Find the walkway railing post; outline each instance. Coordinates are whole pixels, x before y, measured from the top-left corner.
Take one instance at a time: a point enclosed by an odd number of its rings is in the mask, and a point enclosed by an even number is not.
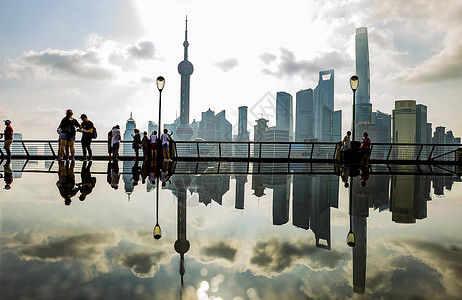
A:
[[[26,153],[27,157],[31,156],[30,155],[24,143],[25,142],[21,142],[22,145]]]
[[[51,142],[48,142],[48,144],[52,153],[53,157],[56,158],[56,155],[53,148],[52,147]]]

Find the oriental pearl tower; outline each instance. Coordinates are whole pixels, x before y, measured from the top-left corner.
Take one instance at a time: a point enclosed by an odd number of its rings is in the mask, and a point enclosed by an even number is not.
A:
[[[190,76],[193,72],[194,69],[192,63],[188,61],[188,48],[189,44],[187,40],[187,17],[186,19],[185,40],[183,44],[184,48],[184,60],[179,63],[178,67],[178,71],[181,76],[181,90],[180,113],[180,123],[176,129],[176,134],[179,139],[189,141],[193,134],[193,129],[189,122],[189,111],[190,103],[189,99],[190,83]]]

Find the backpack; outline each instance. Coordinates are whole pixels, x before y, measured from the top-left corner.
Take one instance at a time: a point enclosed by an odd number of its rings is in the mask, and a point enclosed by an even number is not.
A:
[[[95,138],[96,140],[97,136],[97,131],[95,127],[93,127],[92,134],[92,138]]]

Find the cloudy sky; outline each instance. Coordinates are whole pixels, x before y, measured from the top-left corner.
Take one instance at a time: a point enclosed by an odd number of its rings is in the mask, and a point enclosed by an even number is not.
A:
[[[93,1],[16,0],[0,2],[0,113],[2,119],[12,119],[15,130],[24,134],[24,138],[56,138],[55,130],[66,109],[71,107],[77,116],[85,112],[100,131],[104,132],[117,123],[123,126],[131,111],[139,129],[145,129],[149,120],[158,120],[158,93],[154,81],[160,74],[167,79],[163,95],[162,122],[172,122],[179,112],[180,82],[177,65],[183,59],[184,21],[188,14],[189,58],[195,68],[191,78],[191,120],[200,120],[202,112],[210,108],[216,112],[226,109],[226,118],[234,125],[237,121],[237,106],[249,106],[249,124],[263,115],[274,125],[273,98],[278,91],[287,91],[295,97],[297,90],[316,87],[319,71],[333,68],[335,72],[335,107],[343,110],[343,130],[347,130],[351,121],[351,92],[347,79],[355,73],[354,54],[354,37],[356,28],[366,26],[369,32],[371,80],[371,100],[374,109],[390,113],[397,99],[413,99],[428,106],[428,120],[435,126],[445,126],[457,136],[462,136],[461,102],[462,86],[462,2],[454,0],[430,1],[361,1],[136,1],[111,0]]]

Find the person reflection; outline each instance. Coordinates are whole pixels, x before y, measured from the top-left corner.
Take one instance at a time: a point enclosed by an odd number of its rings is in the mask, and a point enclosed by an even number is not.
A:
[[[131,180],[133,181],[133,187],[137,186],[139,181],[140,175],[140,168],[138,164],[138,160],[136,160],[135,163],[132,168],[132,176]]]
[[[108,162],[107,175],[107,180],[113,189],[117,190],[118,188],[119,181],[120,177],[119,171],[118,160],[114,159],[113,161]]]
[[[343,184],[344,182],[344,187],[347,188],[349,187],[349,182],[348,184],[349,178],[350,168],[348,166],[344,165],[343,165],[341,169],[341,177]]]
[[[4,189],[8,191],[9,190],[11,189],[11,185],[13,181],[13,174],[12,170],[10,166],[10,160],[8,159],[5,164],[4,167],[4,181],[5,185]]]
[[[369,178],[369,167],[367,166],[363,166],[361,169],[360,167],[359,176],[361,180],[361,186],[364,187],[366,186],[366,183]]]
[[[87,195],[91,193],[96,184],[96,177],[92,177],[91,174],[91,170],[92,162],[90,161],[87,166],[87,161],[84,161],[82,165],[81,174],[81,180],[82,182],[77,184],[81,194],[80,193],[79,199],[80,201],[84,201],[86,199]]]
[[[58,180],[56,184],[62,197],[64,198],[64,205],[69,206],[72,202],[71,198],[76,195],[79,190],[75,184],[75,178],[74,171],[75,161],[72,161],[69,166],[69,161],[59,161]]]
[[[162,183],[162,188],[165,188],[167,182],[171,183],[172,182],[168,179],[171,177],[170,166],[170,162],[168,161],[164,161],[162,165],[162,169],[160,173],[160,179]]]
[[[153,160],[152,162],[151,160],[149,171],[149,181],[152,183],[150,184],[155,184],[156,178],[156,176],[158,176],[157,162]]]
[[[148,177],[150,165],[151,164],[150,162],[145,160],[146,161],[143,161],[140,172],[142,183],[143,184],[147,183],[146,182],[146,178]]]

